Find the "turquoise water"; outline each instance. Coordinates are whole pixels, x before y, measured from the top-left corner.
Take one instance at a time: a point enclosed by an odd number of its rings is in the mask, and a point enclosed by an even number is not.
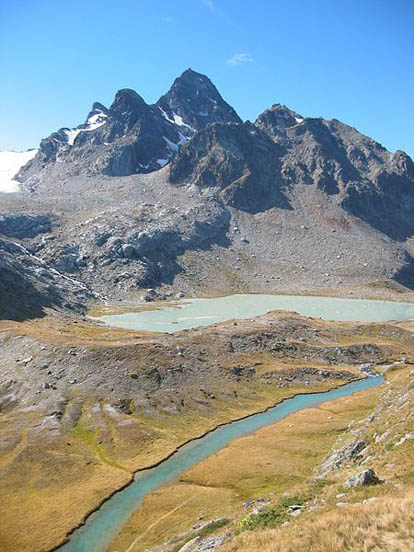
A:
[[[163,332],[172,332],[196,327],[209,325],[234,318],[245,319],[260,315],[272,310],[279,310],[293,311],[306,316],[319,317],[327,320],[344,321],[376,322],[414,318],[414,304],[410,303],[325,297],[248,294],[237,294],[232,296],[204,299],[194,299],[177,302],[172,306],[162,307],[156,310],[103,316],[98,319],[112,326],[130,329]]]
[[[326,401],[349,395],[353,393],[380,385],[383,380],[382,376],[377,376],[354,382],[324,393],[308,394],[302,394],[286,400],[263,413],[256,414],[249,417],[220,427],[203,437],[195,440],[180,448],[176,453],[156,467],[137,473],[134,481],[127,487],[114,495],[96,512],[90,515],[84,525],[73,533],[69,542],[58,549],[62,552],[104,552],[117,533],[140,503],[145,495],[160,486],[170,481],[192,466],[213,453],[221,449],[234,439],[274,423],[299,410],[316,406]]]

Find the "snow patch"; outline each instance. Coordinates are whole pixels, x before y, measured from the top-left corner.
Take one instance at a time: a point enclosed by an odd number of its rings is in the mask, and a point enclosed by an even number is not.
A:
[[[169,122],[174,124],[174,120],[172,120],[172,119],[168,117],[167,113],[159,106],[158,107],[162,113],[162,116]]]
[[[74,141],[78,135],[81,131],[80,129],[65,129],[64,131],[67,137],[67,142],[69,145],[73,145]]]
[[[178,143],[176,144],[179,146],[183,145],[188,139],[189,141],[189,138],[185,136],[180,132],[179,131],[179,136],[180,138]]]
[[[0,151],[0,192],[8,193],[19,192],[19,182],[13,179],[13,178],[23,166],[35,156],[38,150],[29,150],[31,151],[19,152]]]
[[[184,122],[181,116],[177,115],[174,111],[173,113],[174,121],[178,126],[184,126],[192,130],[194,129],[189,125],[185,123]]]
[[[184,126],[194,131],[193,127],[192,127],[184,122],[181,116],[177,115],[173,110],[173,119],[171,119],[163,109],[159,106],[158,107],[162,113],[163,117],[169,122],[176,125],[180,126]]]
[[[157,159],[157,163],[161,166],[159,167],[164,167],[169,161],[169,159]]]
[[[189,139],[180,132],[179,133],[179,141],[176,143],[173,142],[166,137],[164,135],[163,137],[169,149],[174,152],[178,151],[179,147],[183,145],[183,144]]]
[[[87,132],[95,130],[103,126],[106,122],[107,114],[100,111],[89,117],[85,124],[73,129],[65,129],[64,131],[67,137],[67,141],[68,145],[73,145],[76,138],[81,132]]]
[[[163,136],[163,138],[167,144],[167,146],[170,150],[174,151],[178,151],[178,145],[175,143],[169,140],[167,137]]]
[[[88,124],[90,129],[98,128],[103,125],[106,121],[104,120],[109,116],[101,111],[100,111],[89,117],[86,124]]]
[[[299,117],[295,117],[295,119],[298,124],[303,122],[304,120],[304,119]]]

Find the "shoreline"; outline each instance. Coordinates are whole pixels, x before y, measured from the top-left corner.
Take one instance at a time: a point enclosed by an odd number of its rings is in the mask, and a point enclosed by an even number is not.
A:
[[[306,297],[341,298],[361,300],[410,303],[414,303],[414,291],[399,292],[382,287],[376,290],[374,286],[375,282],[369,282],[360,286],[328,287],[302,290],[294,289],[290,290],[288,289],[260,292],[231,291],[212,294],[206,293],[202,293],[186,296],[181,299],[176,299],[172,297],[162,301],[158,300],[149,303],[136,301],[118,301],[110,302],[106,305],[102,305],[96,304],[88,310],[88,317],[94,320],[98,320],[104,316],[111,316],[120,314],[137,313],[147,311],[157,310],[164,307],[173,307],[183,301],[197,299],[210,299],[228,297],[234,295],[276,295]],[[102,309],[102,313],[93,315],[89,314]],[[404,294],[410,296],[404,298]],[[124,309],[121,304],[125,304]]]

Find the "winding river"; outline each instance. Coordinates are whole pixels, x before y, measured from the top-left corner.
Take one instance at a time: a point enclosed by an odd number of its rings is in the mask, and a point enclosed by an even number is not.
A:
[[[115,494],[108,500],[95,512],[88,517],[85,524],[72,533],[70,540],[59,548],[59,552],[104,552],[132,513],[140,504],[144,496],[158,487],[172,480],[191,467],[213,453],[221,449],[234,439],[247,434],[274,423],[297,411],[319,405],[327,401],[350,395],[356,392],[379,386],[383,381],[383,376],[370,376],[363,379],[326,392],[317,393],[301,394],[284,401],[262,413],[255,414],[243,419],[221,426],[202,437],[194,440],[179,448],[174,454],[154,468],[140,471],[136,473],[134,480],[130,485]]]

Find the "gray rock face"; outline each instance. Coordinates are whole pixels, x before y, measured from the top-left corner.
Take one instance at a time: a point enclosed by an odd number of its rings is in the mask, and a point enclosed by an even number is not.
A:
[[[344,483],[344,488],[351,488],[357,486],[373,485],[382,482],[378,477],[373,469],[367,469],[352,477]]]
[[[40,234],[52,232],[52,221],[50,217],[43,215],[25,215],[17,213],[13,214],[9,214],[0,215],[0,234],[9,237],[13,237],[22,239],[27,238],[32,238]]]
[[[84,310],[85,301],[92,298],[93,294],[82,284],[77,284],[52,270],[39,259],[33,256],[18,244],[0,239],[0,319],[9,319],[20,320],[43,316],[46,309],[64,310],[69,309],[80,312]]]
[[[103,174],[113,176],[122,176],[155,171],[168,164],[181,145],[198,130],[212,122],[221,121],[241,121],[234,110],[226,103],[208,78],[191,70],[187,70],[174,83],[170,91],[154,105],[148,105],[134,90],[124,89],[117,92],[114,102],[109,109],[96,102],[84,123],[75,129],[61,129],[42,141],[37,155],[19,173],[17,177],[22,183],[28,181],[29,188],[37,182],[29,179],[59,161],[62,165],[58,172],[66,177],[80,174]]]
[[[114,176],[120,176],[157,170],[167,163],[173,154],[178,148],[178,144],[185,140],[176,125],[166,120],[158,109],[149,105],[133,90],[123,89],[116,94],[114,102],[108,110],[98,110],[95,104],[85,123],[74,129],[62,129],[41,142],[38,154],[19,172],[18,179],[23,182],[57,162],[61,164],[60,172],[68,176],[76,174],[104,174]]]
[[[336,197],[345,210],[362,219],[394,239],[403,240],[414,232],[414,224],[412,215],[414,204],[414,165],[409,156],[399,150],[393,155],[377,142],[363,135],[353,128],[335,119],[328,121],[323,119],[303,118],[284,106],[276,105],[259,116],[255,124],[269,134],[273,140],[287,149],[282,161],[282,172],[293,185],[298,182],[313,184],[330,196]]]
[[[93,219],[75,224],[70,223],[70,227],[59,229],[54,240],[38,239],[35,248],[36,254],[58,270],[86,282],[96,289],[97,274],[99,274],[99,286],[109,289],[119,285],[132,290],[157,286],[162,282],[171,281],[181,269],[176,262],[177,257],[187,251],[210,247],[215,243],[221,243],[229,225],[230,215],[220,198],[210,200],[208,204],[197,204],[182,211],[172,207],[163,207],[147,204],[131,209],[111,210],[101,213]]]
[[[344,447],[333,452],[332,455],[327,458],[322,465],[317,478],[321,479],[328,475],[332,471],[339,469],[347,462],[352,460],[352,462],[361,458],[361,452],[365,449],[366,445],[365,441],[361,440],[353,440]]]
[[[284,150],[269,138],[267,134],[250,123],[229,123],[227,124],[213,124],[196,134],[193,139],[184,146],[173,161],[170,171],[170,181],[174,184],[181,185],[188,183],[201,187],[219,187],[226,203],[238,209],[253,213],[274,207],[289,208],[289,203],[284,191],[287,185],[282,173],[280,160]]]
[[[211,81],[206,76],[189,69],[178,78],[175,81],[169,92],[160,98],[156,104],[167,118],[180,126],[183,133],[188,136],[192,136],[195,132],[204,128],[209,124],[217,122],[241,122],[240,118],[232,107],[225,102]]]
[[[341,122],[304,117],[281,105],[275,105],[260,115],[254,124],[242,122],[207,77],[188,69],[156,104],[148,105],[134,90],[120,89],[109,109],[96,102],[84,123],[75,129],[62,129],[43,140],[38,155],[21,170],[19,177],[24,183],[19,203],[7,197],[8,208],[0,219],[0,235],[26,240],[24,245],[54,269],[107,296],[123,298],[161,284],[177,286],[171,292],[181,289],[187,294],[208,287],[212,291],[271,291],[297,287],[301,289],[393,279],[414,289],[414,244],[406,237],[414,234],[413,202],[414,198],[413,162],[404,152],[390,153],[378,143]]]
[[[343,206],[350,212],[396,240],[403,241],[414,232],[414,223],[412,215],[414,207],[414,164],[409,156],[400,150],[390,155],[388,162],[378,166],[369,181],[364,179],[350,183],[346,196],[343,201]]]

